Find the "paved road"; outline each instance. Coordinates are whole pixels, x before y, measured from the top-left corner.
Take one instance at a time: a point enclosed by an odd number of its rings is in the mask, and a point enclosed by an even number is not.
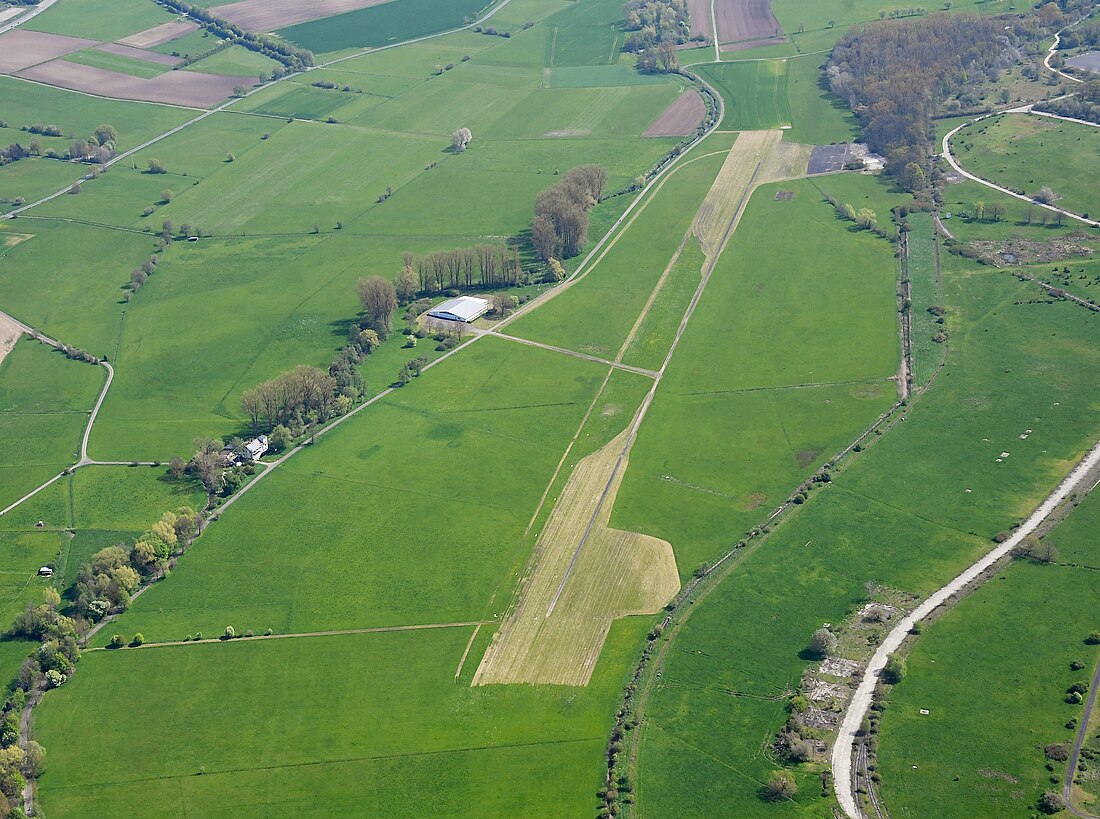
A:
[[[58,0],[44,0],[38,6],[28,7],[30,11],[14,19],[14,21],[0,27],[0,34],[5,33],[19,26],[35,17],[45,11]]]
[[[857,731],[872,701],[872,695],[880,673],[890,655],[896,651],[915,622],[921,620],[975,580],[998,561],[1010,553],[1012,549],[1035,530],[1087,477],[1091,470],[1100,464],[1100,442],[1098,442],[1059,485],[1009,539],[994,549],[924,601],[911,613],[899,621],[881,644],[869,662],[842,722],[832,753],[832,767],[838,801],[846,814],[853,819],[862,817],[852,787],[852,756]]]
[[[1058,48],[1060,44],[1061,32],[1057,32],[1054,41],[1049,49],[1044,61],[1044,65],[1047,69],[1063,78],[1070,80],[1076,83],[1083,83],[1083,80],[1052,67],[1050,62]]]
[[[1076,772],[1081,749],[1087,737],[1090,719],[1097,699],[1097,689],[1100,684],[1100,664],[1098,664],[1089,693],[1087,703],[1080,721],[1079,727],[1073,748],[1067,764],[1063,787],[1063,797],[1070,812],[1083,819],[1097,819],[1092,815],[1077,808],[1073,805],[1072,798],[1073,779]]]

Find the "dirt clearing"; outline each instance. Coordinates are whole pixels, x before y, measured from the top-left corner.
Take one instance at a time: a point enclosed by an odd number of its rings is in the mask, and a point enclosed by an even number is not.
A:
[[[772,12],[770,0],[715,0],[715,13],[717,21],[719,43],[732,43],[781,37],[783,33],[780,25]]]
[[[182,62],[182,58],[166,55],[143,49],[115,43],[108,43],[96,47],[97,50],[122,56],[167,66],[174,66]]]
[[[629,615],[657,613],[679,590],[679,577],[671,544],[650,536],[607,528],[614,500],[627,465],[625,458],[616,471],[630,432],[624,431],[604,448],[578,462],[540,536],[532,570],[522,583],[518,602],[495,635],[473,679],[473,685],[528,683],[587,686],[613,619]],[[575,551],[591,524],[591,529],[579,554]],[[598,504],[606,488],[606,498]]]
[[[266,32],[308,21],[332,16],[342,13],[380,4],[388,0],[241,0],[243,1],[213,7],[212,12],[246,30],[256,32]]]
[[[778,130],[741,132],[729,153],[719,174],[699,209],[692,227],[694,233],[708,257],[713,256],[719,249],[725,236],[734,227],[741,205],[756,184],[762,181],[757,171],[758,167],[762,169],[781,140],[782,132]]]
[[[147,49],[179,38],[199,29],[197,24],[189,21],[179,20],[174,20],[131,35],[116,42],[136,48]]]
[[[98,45],[98,41],[75,37],[64,36],[19,29],[0,35],[0,73],[10,74],[46,61],[87,48]]]
[[[22,327],[4,314],[0,313],[0,365],[7,355],[13,349],[23,332]]]
[[[54,60],[19,72],[17,76],[72,90],[113,98],[165,103],[200,108],[209,108],[228,98],[237,86],[251,87],[256,81],[254,77],[205,74],[196,72],[170,71],[150,79],[145,79],[61,60]]]
[[[642,136],[653,137],[685,136],[692,133],[702,121],[706,111],[705,104],[699,93],[694,89],[688,89],[680,94],[674,102],[648,127]]]

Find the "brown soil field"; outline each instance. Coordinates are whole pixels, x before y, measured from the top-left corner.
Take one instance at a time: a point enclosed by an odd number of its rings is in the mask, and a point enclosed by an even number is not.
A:
[[[706,113],[705,103],[699,93],[693,89],[688,89],[680,94],[678,98],[650,125],[644,133],[644,137],[657,137],[684,136],[690,134],[700,124]]]
[[[181,37],[194,31],[198,30],[199,26],[194,22],[179,20],[174,20],[139,32],[117,41],[120,44],[143,49],[159,45]]]
[[[182,58],[174,57],[143,49],[115,43],[108,43],[96,47],[95,49],[121,56],[128,57],[167,66],[174,66],[182,62]]]
[[[778,36],[776,37],[770,37],[720,45],[720,51],[723,53],[735,52],[767,46],[777,45],[781,45],[787,42],[786,36]]]
[[[211,8],[212,12],[247,31],[266,32],[308,21],[328,17],[382,3],[388,0],[242,0],[237,2]]]
[[[688,0],[688,6],[690,26],[690,33],[691,37],[700,36],[706,37],[708,41],[713,42],[713,34],[712,19],[710,9],[710,0]],[[692,43],[685,47],[691,47],[697,44]],[[727,3],[732,0],[722,0]]]
[[[587,686],[613,620],[633,614],[655,614],[679,591],[679,577],[671,544],[651,536],[611,529],[607,524],[627,462],[623,454],[630,431],[624,431],[604,448],[578,462],[541,534],[529,575],[522,580],[518,601],[501,625],[475,673],[473,685],[528,683]],[[591,522],[591,529],[580,553],[576,550]]]
[[[22,328],[2,314],[0,314],[0,364],[8,354],[14,348],[22,333]]]
[[[149,80],[60,60],[54,60],[19,72],[18,76],[56,86],[106,97],[173,104],[192,107],[209,108],[228,98],[239,84],[249,88],[255,81],[254,77],[206,74],[196,72],[170,71]]]
[[[742,202],[753,187],[766,180],[765,173],[771,160],[771,155],[781,142],[782,132],[778,130],[741,132],[731,149],[719,174],[699,209],[693,224],[693,231],[706,255],[710,258],[719,251],[725,238],[738,219]]]
[[[715,0],[719,43],[735,43],[743,41],[777,37],[782,34],[782,30],[771,9],[771,0]]]
[[[0,36],[0,73],[10,74],[52,59],[97,45],[98,41],[18,29]]]

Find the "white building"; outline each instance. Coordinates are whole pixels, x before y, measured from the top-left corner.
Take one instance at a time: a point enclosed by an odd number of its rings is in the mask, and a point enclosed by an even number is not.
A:
[[[429,317],[452,321],[468,323],[475,321],[489,311],[491,304],[489,300],[477,297],[461,296],[444,302],[427,312]]]

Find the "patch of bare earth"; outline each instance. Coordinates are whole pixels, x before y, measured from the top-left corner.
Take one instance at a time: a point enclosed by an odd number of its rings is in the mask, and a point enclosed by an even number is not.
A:
[[[472,681],[474,685],[527,683],[587,686],[614,618],[658,612],[679,590],[679,578],[672,547],[668,542],[646,535],[612,529],[607,524],[627,464],[624,451],[629,435],[625,430],[604,448],[578,462],[540,535],[529,573],[522,581],[517,601],[491,642]]]
[[[710,8],[710,0],[688,0],[688,7],[690,26],[690,33],[691,37],[700,36],[706,37],[708,42],[713,42],[713,36],[712,18]],[[690,44],[686,47],[694,46]]]
[[[647,129],[644,133],[644,137],[658,137],[685,136],[693,132],[702,121],[706,113],[705,104],[700,94],[694,89],[688,89],[680,94],[674,102],[668,106]]]
[[[979,240],[969,242],[966,247],[967,252],[975,256],[985,263],[999,267],[1043,263],[1089,257],[1093,255],[1093,248],[1086,243],[1091,237],[1082,231],[1076,231],[1047,241],[1032,241],[1016,235],[1006,240]]]
[[[197,23],[177,19],[139,32],[116,41],[120,44],[136,48],[147,49],[177,39],[199,29]]]
[[[182,58],[166,55],[140,48],[133,47],[116,43],[109,43],[96,46],[96,50],[171,67],[182,62]]]
[[[719,43],[736,43],[773,38],[781,38],[783,34],[782,29],[772,12],[770,0],[715,0],[715,14],[717,21]]]
[[[796,460],[801,468],[806,468],[812,465],[820,455],[823,450],[819,448],[812,448],[814,449],[800,450],[795,453]]]
[[[4,314],[0,314],[0,364],[15,346],[23,332],[22,327],[16,323]]]
[[[235,24],[244,30],[256,32],[266,32],[308,21],[327,17],[379,4],[388,0],[242,0],[237,2],[210,8],[216,15]]]
[[[19,29],[15,29],[0,36],[0,73],[11,74],[43,62],[97,45],[98,41],[83,38],[71,37]]]
[[[255,77],[210,74],[181,71],[170,71],[153,78],[146,79],[59,60],[54,60],[19,72],[17,76],[72,90],[113,98],[165,103],[200,108],[209,108],[228,98],[238,86],[248,87],[255,83]]]

